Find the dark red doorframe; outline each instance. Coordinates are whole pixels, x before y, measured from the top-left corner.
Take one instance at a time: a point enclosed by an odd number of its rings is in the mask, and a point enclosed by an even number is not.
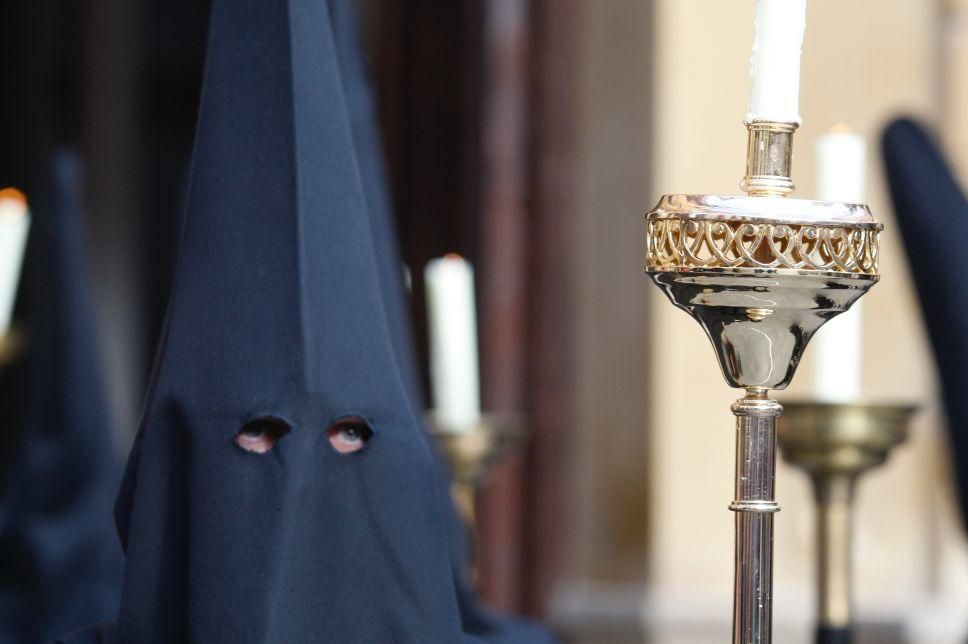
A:
[[[562,476],[571,436],[570,270],[569,259],[572,188],[575,184],[575,135],[578,0],[412,0],[377,4],[376,72],[405,258],[416,276],[429,258],[454,250],[472,258],[477,268],[484,404],[487,410],[525,413],[532,436],[523,453],[501,465],[479,499],[479,534],[480,586],[483,597],[497,608],[539,616],[546,610],[569,529]],[[414,280],[417,338],[424,343],[422,288],[418,279]]]

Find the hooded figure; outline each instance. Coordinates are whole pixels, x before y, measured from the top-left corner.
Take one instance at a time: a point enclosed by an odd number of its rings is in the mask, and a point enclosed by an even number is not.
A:
[[[33,202],[34,212],[22,276],[17,321],[27,337],[24,352],[16,362],[0,368],[0,405],[5,421],[2,497],[0,509],[0,642],[42,642],[80,624],[110,619],[117,611],[121,579],[121,553],[109,516],[119,468],[112,447],[113,435],[96,348],[78,208],[79,178],[78,163],[70,153],[54,154],[47,181]]]
[[[886,171],[897,219],[917,288],[925,321],[932,343],[940,375],[944,405],[949,425],[963,519],[968,518],[968,398],[965,394],[968,378],[964,369],[968,361],[968,337],[963,332],[968,326],[968,291],[959,276],[960,242],[968,237],[968,202],[937,147],[924,130],[912,120],[902,119],[894,122],[884,132],[882,143]]]
[[[413,410],[418,414],[425,408],[424,399],[421,391],[404,286],[403,266],[390,204],[386,178],[380,146],[376,114],[371,90],[364,67],[364,58],[354,0],[329,0],[341,77],[356,150],[356,157],[364,189],[384,304],[397,361],[409,393]],[[471,580],[465,578],[470,558],[463,521],[458,515],[449,493],[450,485],[446,462],[439,458],[441,505],[448,528],[453,576],[465,632],[472,633],[491,644],[499,642],[535,644],[552,641],[549,635],[537,626],[516,619],[500,616],[482,606],[471,588]]]
[[[482,641],[464,631],[450,550],[452,527],[443,511],[437,470],[395,348],[374,241],[326,3],[319,0],[215,0],[186,219],[173,292],[140,427],[116,507],[118,529],[127,554],[122,601],[115,632],[102,633],[123,643],[218,642],[449,643]]]

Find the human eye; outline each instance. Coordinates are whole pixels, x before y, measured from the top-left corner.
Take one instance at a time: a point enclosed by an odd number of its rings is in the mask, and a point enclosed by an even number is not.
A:
[[[261,417],[248,422],[240,429],[235,438],[236,445],[246,451],[259,454],[263,454],[269,451],[290,431],[291,427],[285,420],[274,417]]]
[[[327,431],[327,435],[331,445],[338,453],[345,454],[357,452],[363,449],[373,435],[373,431],[369,426],[366,421],[359,417],[355,416],[340,419],[333,423]]]

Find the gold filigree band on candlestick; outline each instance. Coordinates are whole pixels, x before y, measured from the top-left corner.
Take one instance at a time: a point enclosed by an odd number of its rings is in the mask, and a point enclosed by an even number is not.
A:
[[[878,274],[878,229],[866,227],[849,228],[835,225],[796,225],[751,221],[729,221],[694,219],[655,218],[648,221],[647,269],[652,270],[691,270],[699,268],[751,268],[813,270],[851,273]]]

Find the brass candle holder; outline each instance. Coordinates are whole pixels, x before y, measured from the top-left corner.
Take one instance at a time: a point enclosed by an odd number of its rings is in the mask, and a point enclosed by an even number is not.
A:
[[[712,342],[724,376],[731,386],[745,389],[746,394],[732,406],[737,428],[735,498],[729,507],[736,513],[733,643],[771,643],[773,555],[773,514],[780,509],[774,498],[776,421],[783,408],[768,396],[769,389],[784,389],[792,378],[809,339],[823,323],[847,309],[877,281],[878,225],[865,205],[784,198],[795,188],[791,179],[792,141],[797,123],[749,122],[746,173],[742,185],[748,196],[665,195],[647,216],[646,271],[673,303],[699,322]]]
[[[856,482],[863,473],[885,462],[891,450],[907,438],[909,421],[916,408],[908,405],[845,404],[811,402],[786,402],[778,427],[778,435],[783,456],[789,463],[802,469],[810,476],[815,494],[818,606],[816,644],[850,644],[853,638],[851,623],[851,577],[852,509]]]
[[[471,535],[476,527],[475,496],[478,489],[485,483],[494,466],[505,456],[519,449],[523,444],[526,434],[521,416],[485,413],[477,423],[468,427],[459,428],[442,426],[432,413],[429,418],[430,433],[439,446],[450,466],[452,475],[452,497]]]
[[[13,362],[20,356],[25,348],[26,342],[26,336],[18,326],[11,326],[5,335],[0,336],[0,366],[4,366]]]

